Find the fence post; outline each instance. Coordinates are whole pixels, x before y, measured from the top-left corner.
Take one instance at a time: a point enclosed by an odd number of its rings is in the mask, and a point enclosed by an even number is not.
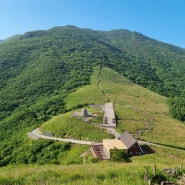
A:
[[[155,164],[153,168],[154,174],[155,177],[156,175],[156,166]]]
[[[144,183],[148,182],[148,170],[145,170],[144,179]]]
[[[149,178],[149,185],[151,185],[151,180]]]
[[[180,164],[180,172],[182,172],[182,164]]]

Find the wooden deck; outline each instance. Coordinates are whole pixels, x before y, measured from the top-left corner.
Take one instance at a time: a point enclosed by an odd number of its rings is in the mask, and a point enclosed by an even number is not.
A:
[[[103,147],[103,143],[93,143],[91,146],[91,151],[94,157],[99,159],[102,160],[108,160],[109,159],[105,152],[104,151]]]

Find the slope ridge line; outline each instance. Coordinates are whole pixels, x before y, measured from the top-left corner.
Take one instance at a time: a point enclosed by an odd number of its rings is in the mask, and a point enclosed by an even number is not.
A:
[[[98,75],[98,79],[97,88],[98,86],[101,90],[104,96],[105,95],[107,99],[107,102],[111,101],[110,100],[107,94],[106,95],[106,91],[102,88],[100,84],[101,82],[101,76],[103,67],[100,67],[100,70]]]

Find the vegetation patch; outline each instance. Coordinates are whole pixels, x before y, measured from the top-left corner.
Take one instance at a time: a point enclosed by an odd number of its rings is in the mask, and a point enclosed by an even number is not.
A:
[[[47,131],[54,133],[55,137],[69,138],[85,140],[100,141],[102,141],[103,138],[109,138],[112,136],[105,131],[106,130],[99,129],[101,128],[97,125],[90,124],[78,118],[73,116],[74,112],[69,112],[55,117],[47,122],[44,123],[41,127],[42,130]]]
[[[175,182],[177,181],[177,177],[169,177],[167,173],[162,172],[164,168],[173,169],[171,168],[182,166],[183,174],[185,171],[183,167],[185,165],[184,162],[185,156],[185,152],[179,151],[174,151],[174,153],[172,149],[166,149],[159,147],[154,147],[155,153],[153,154],[140,156],[136,157],[132,157],[132,162],[128,163],[122,162],[104,161],[102,162],[81,164],[69,165],[25,165],[8,166],[6,167],[0,168],[0,180],[1,184],[6,184],[15,182],[21,185],[26,184],[30,185],[33,184],[54,184],[58,185],[63,183],[72,185],[79,184],[88,184],[92,185],[96,183],[102,184],[116,184],[120,185],[124,184],[139,185],[145,185],[144,176],[147,169],[149,179],[158,182],[165,179]],[[156,175],[154,178],[154,165],[156,165]],[[178,154],[183,158],[177,158]],[[167,154],[171,154],[171,156],[165,155]]]
[[[126,153],[124,150],[114,149],[110,151],[112,152],[111,153],[110,156],[112,157],[110,157],[112,161],[116,161],[117,162],[122,161],[123,163],[123,161],[126,162],[127,162],[128,158],[127,154]]]

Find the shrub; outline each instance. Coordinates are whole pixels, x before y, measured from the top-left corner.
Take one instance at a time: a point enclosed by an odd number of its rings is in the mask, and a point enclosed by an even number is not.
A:
[[[125,161],[126,162],[128,158],[128,157],[125,151],[124,150],[120,150],[115,148],[116,149],[111,150],[111,160],[114,161]]]

